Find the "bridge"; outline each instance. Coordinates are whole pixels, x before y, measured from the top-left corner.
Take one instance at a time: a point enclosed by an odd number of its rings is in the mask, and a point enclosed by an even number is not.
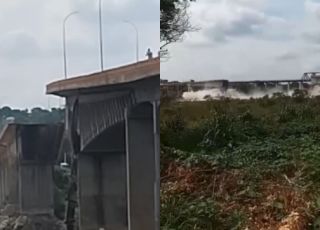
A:
[[[49,215],[53,216],[53,193],[54,189],[53,180],[53,166],[57,157],[58,149],[61,139],[63,131],[63,125],[59,124],[46,125],[44,124],[22,124],[12,123],[5,126],[0,135],[0,206],[4,211],[0,214],[10,216],[15,214],[20,215]]]
[[[75,225],[75,207],[79,204],[79,224],[81,230],[105,229],[112,230],[142,230],[159,229],[160,223],[160,176],[159,117],[160,93],[159,87],[160,83],[160,58],[153,58],[141,62],[92,74],[59,81],[47,85],[47,93],[66,98],[66,113],[64,146],[71,146],[71,148],[61,147],[60,151],[65,152],[72,150],[72,169],[74,178],[74,184],[70,189],[67,222],[68,229],[73,229]]]
[[[173,97],[178,98],[182,97],[184,92],[192,91],[196,91],[208,89],[220,89],[221,91],[225,91],[228,89],[235,89],[247,93],[251,91],[258,90],[264,90],[274,88],[282,88],[286,90],[299,89],[303,89],[312,87],[320,84],[320,72],[307,72],[309,73],[304,73],[300,79],[286,79],[264,80],[235,81],[224,80],[226,79],[217,80],[201,81],[195,81],[193,80],[184,82],[180,82],[176,81],[170,82],[166,80],[161,80],[160,86],[161,90],[161,95],[164,97]]]

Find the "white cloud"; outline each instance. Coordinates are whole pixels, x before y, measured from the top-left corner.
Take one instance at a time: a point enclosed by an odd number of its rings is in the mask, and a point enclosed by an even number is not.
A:
[[[305,0],[306,21],[302,33],[302,38],[304,39],[311,44],[320,45],[320,29],[317,25],[320,23],[320,2],[317,2],[309,0]]]
[[[24,31],[11,31],[0,38],[0,52],[2,57],[18,60],[28,58],[31,56],[36,56],[41,55],[41,47],[40,47],[36,38]]]
[[[305,9],[301,8],[301,1],[281,0],[281,4],[276,0],[201,0],[192,5],[191,11],[193,24],[201,28],[200,32],[189,33],[183,43],[174,44],[169,48],[172,58],[161,66],[162,78],[173,80],[191,80],[219,79],[223,78],[232,80],[290,78],[300,78],[303,72],[314,71],[320,71],[319,61],[320,57],[320,8],[320,2],[305,0]],[[288,13],[288,5],[300,14],[293,15]]]
[[[201,29],[199,33],[191,36],[194,36],[191,43],[200,43],[224,42],[234,38],[254,35],[259,36],[269,29],[272,28],[281,27],[280,32],[282,27],[286,22],[284,19],[268,15],[262,10],[265,5],[265,1],[260,0],[256,1],[250,0],[222,0],[220,1],[205,1],[194,4],[191,10],[192,18],[192,22]],[[271,34],[267,34],[271,37]]]
[[[310,0],[305,0],[305,7],[306,11],[315,15],[319,17],[320,17],[320,3],[318,2],[317,2]]]

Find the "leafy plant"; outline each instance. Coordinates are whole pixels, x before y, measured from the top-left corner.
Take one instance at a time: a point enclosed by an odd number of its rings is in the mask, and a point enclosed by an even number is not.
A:
[[[161,108],[161,169],[164,176],[170,171],[170,164],[179,165],[187,170],[203,170],[203,178],[200,182],[195,178],[184,174],[178,169],[175,183],[188,184],[196,183],[197,188],[195,192],[188,194],[171,191],[163,186],[162,195],[161,225],[163,229],[211,229],[213,223],[219,224],[213,229],[244,229],[251,220],[247,218],[253,213],[242,209],[242,202],[255,202],[256,207],[262,209],[259,199],[266,199],[264,182],[280,184],[281,189],[276,187],[271,192],[270,198],[281,192],[289,198],[271,200],[267,208],[270,212],[268,218],[280,222],[289,215],[287,208],[288,200],[297,199],[295,194],[302,194],[305,203],[310,204],[320,188],[320,97],[308,98],[304,92],[296,91],[293,97],[278,95],[266,98],[246,100],[214,100],[203,102],[173,102]],[[299,210],[310,223],[319,215],[319,209],[314,205],[302,207],[304,203],[297,203],[293,210]],[[237,180],[228,181],[229,172],[233,172]],[[220,185],[213,185],[216,178],[221,179]],[[236,206],[231,212],[227,205]],[[226,190],[219,191],[225,186],[231,186]],[[198,215],[198,211],[203,214],[208,218]],[[196,208],[190,210],[190,206]],[[211,194],[210,189],[214,190]]]

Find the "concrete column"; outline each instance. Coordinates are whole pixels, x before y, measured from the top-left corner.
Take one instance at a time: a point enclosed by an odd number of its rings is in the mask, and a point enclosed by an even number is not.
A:
[[[105,224],[105,230],[109,229],[112,230],[127,230],[128,228],[127,216],[126,189],[126,164],[125,151],[121,152],[116,152],[103,155],[103,160],[100,165],[102,169],[101,174],[103,179],[103,183],[101,184],[102,194],[103,212],[103,216]]]
[[[128,199],[128,216],[129,230],[143,230],[158,229],[158,215],[159,210],[158,203],[159,195],[158,188],[159,184],[157,183],[156,176],[160,176],[156,172],[157,168],[155,163],[159,161],[158,155],[156,158],[159,143],[155,140],[158,139],[158,131],[156,127],[157,120],[155,115],[156,109],[152,103],[142,103],[126,112],[126,137],[127,157]]]
[[[188,90],[188,92],[192,92],[193,90],[190,83],[187,84]]]
[[[5,163],[3,166],[2,173],[3,182],[2,180],[3,191],[3,201],[4,205],[6,205],[8,201],[7,198],[8,193],[7,178],[7,168]]]
[[[30,214],[48,214],[53,215],[54,204],[53,197],[53,184],[52,165],[45,164],[39,163],[27,163],[21,162],[20,169],[19,181],[20,199],[20,212]]]
[[[155,193],[154,191],[155,199],[155,230],[160,230],[160,115],[160,101],[158,101],[153,103],[153,107],[154,111],[153,110],[154,120],[154,128],[155,148]]]
[[[123,124],[118,126],[108,129],[98,137],[95,140],[88,148],[79,154],[78,163],[78,178],[80,210],[80,230],[97,230],[101,229],[108,230],[127,230],[128,222],[127,224],[126,183],[126,168],[125,145],[125,129]]]
[[[17,164],[19,164],[18,160],[16,159],[14,159],[9,161],[7,166],[8,168],[8,187],[9,191],[8,198],[8,203],[16,208],[18,208],[19,204],[19,185],[18,180],[19,176],[18,173],[18,169]],[[14,154],[9,154],[12,155]]]
[[[78,159],[78,185],[80,212],[80,230],[89,230],[98,229],[99,227],[98,210],[96,206],[97,205],[98,187],[99,179],[96,175],[96,162],[94,158],[88,154],[80,153]]]
[[[4,185],[3,170],[3,166],[1,163],[0,168],[0,207],[3,207],[4,201]]]
[[[7,168],[6,164],[7,166],[6,162],[3,166],[3,172],[2,170],[3,174],[3,197],[4,205],[7,205],[8,203],[8,195],[9,191],[8,193],[7,176]]]

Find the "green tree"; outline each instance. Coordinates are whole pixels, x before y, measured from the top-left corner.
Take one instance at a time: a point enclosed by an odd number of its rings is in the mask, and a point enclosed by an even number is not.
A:
[[[17,123],[24,123],[28,124],[33,123],[45,123],[43,124],[54,123],[63,122],[64,118],[64,110],[59,108],[52,108],[52,110],[51,111],[43,109],[38,107],[34,108],[29,111],[26,108],[25,110],[13,109],[7,106],[0,108],[0,130],[6,123],[6,119],[9,117],[13,117]]]

